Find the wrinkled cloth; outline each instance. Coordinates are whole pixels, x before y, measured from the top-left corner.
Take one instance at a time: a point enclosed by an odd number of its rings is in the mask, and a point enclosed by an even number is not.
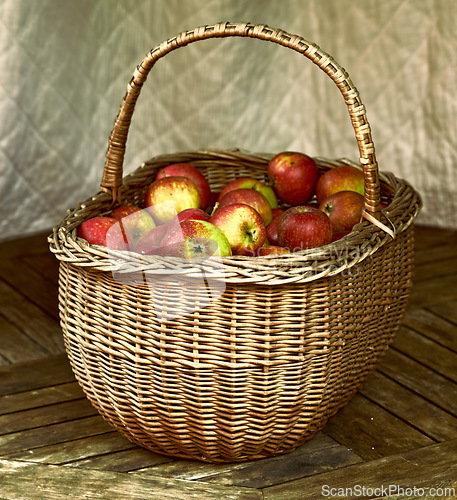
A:
[[[0,240],[46,230],[59,222],[67,209],[99,191],[108,138],[128,82],[136,66],[150,49],[182,31],[222,21],[262,23],[298,35],[319,45],[347,70],[366,107],[380,168],[407,180],[422,194],[424,205],[418,223],[457,229],[457,156],[456,152],[457,94],[457,9],[454,0],[328,0],[245,1],[203,0],[0,0]],[[163,153],[210,148],[228,149],[236,147],[254,152],[301,151],[313,156],[358,160],[357,145],[345,103],[335,84],[307,58],[275,44],[251,39],[232,38],[200,41],[163,57],[152,70],[137,102],[127,143],[124,172],[131,172],[147,159]]]

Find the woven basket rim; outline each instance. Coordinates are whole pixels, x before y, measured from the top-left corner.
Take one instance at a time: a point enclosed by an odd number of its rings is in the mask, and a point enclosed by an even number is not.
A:
[[[76,227],[87,218],[92,206],[102,204],[110,211],[111,199],[107,193],[100,192],[81,203],[69,212],[49,237],[50,248],[57,258],[75,265],[88,267],[100,271],[109,271],[132,276],[138,272],[154,275],[170,274],[191,277],[201,277],[202,270],[210,279],[239,282],[278,284],[309,281],[337,274],[354,266],[393,239],[383,229],[365,220],[355,226],[352,232],[335,242],[324,246],[287,254],[254,257],[238,256],[205,259],[201,262],[189,261],[175,257],[145,256],[132,252],[111,250],[105,247],[92,245],[76,236]],[[383,190],[391,193],[391,201],[385,212],[384,223],[392,227],[395,233],[403,232],[412,224],[421,207],[420,197],[410,184],[390,173],[382,172],[380,178]],[[154,164],[172,163],[185,158],[214,161],[221,158],[248,163],[265,166],[272,155],[266,153],[254,154],[239,150],[225,151],[204,150],[171,155],[163,155],[150,159],[124,178],[124,188],[128,188],[139,177],[144,176],[144,168],[154,168]],[[319,168],[331,168],[340,164],[348,164],[361,168],[358,164],[346,159],[331,160],[320,157],[315,157]]]

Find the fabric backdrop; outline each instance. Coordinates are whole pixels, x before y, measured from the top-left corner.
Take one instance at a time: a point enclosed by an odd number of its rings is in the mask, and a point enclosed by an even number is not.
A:
[[[127,85],[135,68],[151,48],[182,31],[223,21],[261,23],[296,34],[317,44],[347,69],[363,100],[372,129],[380,169],[409,180],[421,193],[425,204],[419,221],[424,224],[457,228],[456,120],[457,100],[457,3],[453,0],[41,0],[0,0],[0,240],[46,230],[59,222],[68,208],[99,191],[107,140]],[[203,41],[171,53],[155,65],[138,101],[129,135],[124,171],[130,172],[147,159],[160,154],[204,148],[240,148],[256,152],[276,152],[293,149],[317,156],[358,160],[357,146],[344,101],[331,80],[305,57],[277,45],[257,40],[233,38]]]

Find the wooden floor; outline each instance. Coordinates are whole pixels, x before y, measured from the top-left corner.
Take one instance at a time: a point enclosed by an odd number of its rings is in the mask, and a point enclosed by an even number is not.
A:
[[[242,499],[291,500],[325,498],[457,498],[457,232],[417,227],[416,277],[408,312],[401,331],[378,371],[371,375],[362,391],[330,421],[323,431],[292,453],[284,456],[238,464],[214,465],[161,456],[135,446],[109,427],[84,397],[71,372],[64,350],[57,312],[57,263],[48,250],[45,234],[0,244],[0,498],[15,499],[55,498],[162,499]]]

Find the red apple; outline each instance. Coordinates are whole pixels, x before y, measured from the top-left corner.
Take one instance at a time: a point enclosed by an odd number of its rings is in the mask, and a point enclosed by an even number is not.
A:
[[[186,220],[198,220],[209,221],[210,217],[208,213],[201,209],[195,208],[190,208],[182,211],[177,214],[177,219],[180,223]]]
[[[340,191],[355,191],[364,196],[364,175],[362,170],[352,165],[342,165],[330,169],[320,176],[317,182],[316,189],[316,196],[319,203],[333,194]]]
[[[147,255],[151,255],[157,253],[157,251],[163,238],[169,229],[169,225],[164,224],[155,227],[148,232],[139,239],[134,247],[134,251],[141,254]]]
[[[118,250],[127,250],[128,248],[127,243],[122,232],[120,225],[116,219],[109,217],[97,216],[83,222],[77,229],[77,237],[83,238],[90,244],[103,246]]]
[[[272,220],[272,210],[267,198],[259,192],[253,189],[238,189],[229,192],[220,200],[215,213],[222,208],[232,204],[245,204],[255,209],[260,215],[266,227]]]
[[[197,187],[200,196],[202,209],[206,209],[209,202],[211,190],[209,184],[203,175],[198,169],[187,163],[174,163],[161,169],[156,176],[156,180],[164,177],[177,176],[185,177],[193,181]]]
[[[120,225],[126,239],[130,247],[134,247],[136,242],[144,235],[156,226],[155,225],[154,220],[148,212],[136,206],[123,205],[116,208],[111,212],[110,217],[120,221]]]
[[[284,214],[285,210],[279,208],[276,208],[272,209],[272,216],[273,220],[278,216]]]
[[[274,191],[271,187],[264,183],[258,180],[248,177],[243,177],[234,180],[228,183],[222,190],[218,199],[219,203],[225,195],[231,191],[239,189],[253,189],[263,194],[268,201],[272,209],[277,209],[278,205],[277,198]]]
[[[230,245],[228,239],[219,228],[207,221],[199,220],[185,220],[179,225],[172,226],[161,241],[159,253],[163,255],[186,258],[190,259],[210,257],[216,255],[222,257],[230,256],[232,254]]]
[[[334,233],[332,238],[332,242],[338,241],[339,240],[351,232],[349,231],[344,231],[346,232]]]
[[[313,195],[319,174],[317,166],[314,159],[302,153],[286,151],[278,154],[271,159],[268,165],[268,174],[272,185],[279,199],[285,203],[294,206],[302,205],[311,199]]]
[[[264,244],[266,236],[266,229],[262,219],[258,212],[250,206],[243,204],[231,204],[220,208],[219,207],[209,221],[218,227],[226,236],[229,242],[234,255],[247,255],[254,256],[259,248]]]
[[[208,204],[205,210],[209,214],[211,214],[215,206],[220,195],[220,192],[218,191],[211,191]]]
[[[279,222],[282,216],[282,214],[278,214],[275,218],[274,217],[271,223],[266,227],[266,232],[267,238],[270,244],[273,245],[278,245],[279,243],[279,239],[278,228]]]
[[[278,228],[279,238],[279,245],[288,249],[293,252],[325,245],[331,242],[333,233],[331,223],[329,218],[325,213],[318,209],[312,207],[302,206],[289,208],[281,217]]]
[[[162,224],[170,222],[179,212],[189,208],[201,208],[201,199],[197,188],[193,181],[185,177],[165,177],[155,180],[149,187],[145,196],[145,206],[157,224]]]
[[[364,197],[360,194],[354,191],[340,191],[323,200],[320,206],[320,210],[327,214],[330,219],[334,233],[341,233],[351,231],[354,225],[360,222],[364,205]]]
[[[274,245],[270,245],[268,246],[264,246],[259,248],[257,252],[257,256],[273,255],[290,253],[290,251],[286,248]]]

